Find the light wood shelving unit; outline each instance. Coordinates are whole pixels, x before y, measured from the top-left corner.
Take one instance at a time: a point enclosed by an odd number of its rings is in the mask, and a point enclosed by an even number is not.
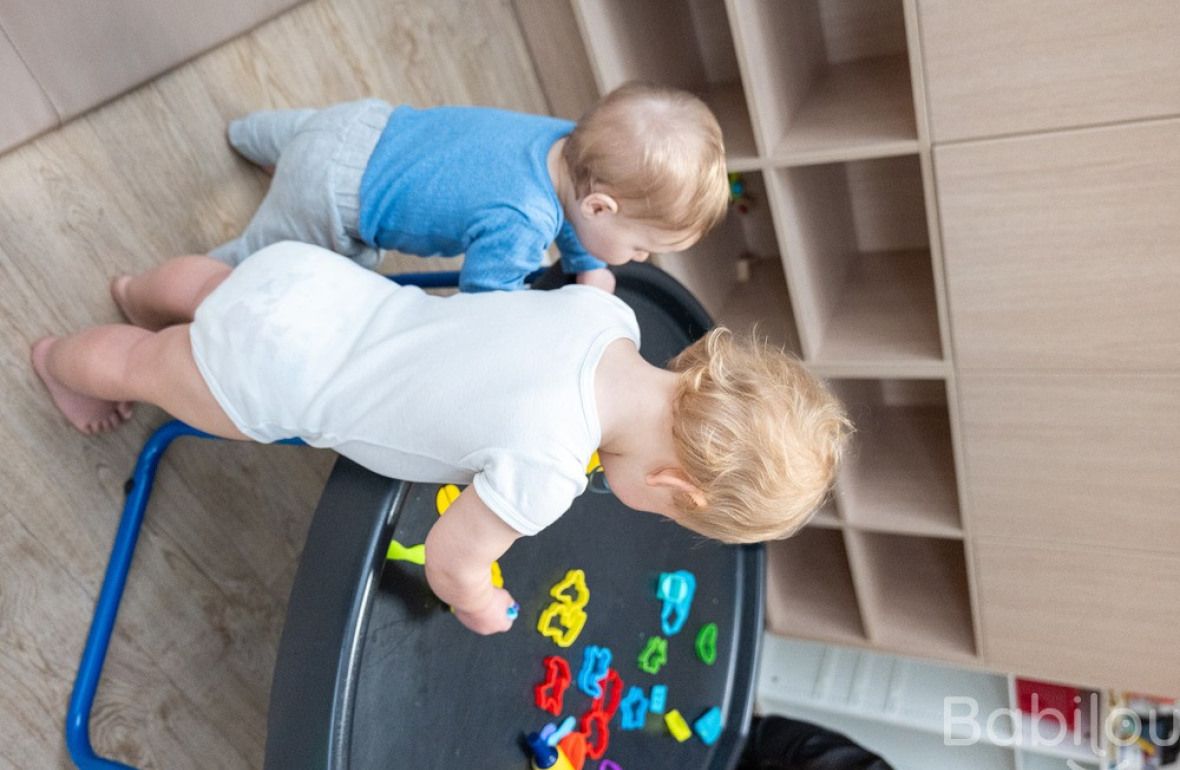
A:
[[[914,0],[572,0],[600,93],[630,80],[641,79],[681,87],[701,95],[717,114],[726,139],[730,171],[741,173],[751,204],[745,214],[733,210],[725,223],[688,253],[658,257],[658,263],[692,289],[721,324],[757,331],[801,356],[844,399],[858,428],[853,451],[839,477],[834,498],[800,535],[769,546],[768,624],[773,633],[977,664],[981,662],[975,595],[966,537],[953,384],[923,91]]]

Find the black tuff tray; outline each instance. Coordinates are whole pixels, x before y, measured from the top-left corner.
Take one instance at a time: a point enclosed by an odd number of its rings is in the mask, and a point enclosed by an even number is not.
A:
[[[725,731],[711,748],[695,737],[678,744],[668,733],[661,715],[651,714],[643,731],[622,731],[618,715],[611,723],[608,757],[625,770],[681,769],[730,770],[737,762],[752,712],[755,669],[762,626],[763,551],[760,546],[730,547],[707,541],[654,515],[630,511],[608,494],[585,493],[558,522],[534,537],[520,539],[500,561],[507,586],[521,605],[521,616],[510,633],[483,638],[466,631],[429,591],[420,566],[383,560],[391,536],[408,545],[421,543],[436,515],[436,485],[409,484],[376,476],[343,458],[338,461],[317,507],[294,583],[272,683],[266,752],[266,768],[465,770],[518,770],[529,766],[519,737],[557,719],[533,706],[533,687],[544,677],[542,658],[556,653],[568,660],[575,682],[566,693],[563,715],[581,716],[591,701],[575,684],[586,645],[608,646],[626,689],[660,683],[668,686],[668,709],[677,708],[690,723],[712,705],[723,708]],[[643,356],[661,365],[709,328],[709,317],[687,291],[662,271],[641,263],[617,269],[617,294],[635,309],[641,327]],[[636,660],[648,636],[660,635],[660,603],[654,591],[660,571],[692,570],[697,580],[696,598],[684,630],[668,639],[668,664],[655,676],[640,671]],[[571,567],[584,569],[591,595],[586,626],[571,648],[560,648],[536,631],[537,618],[551,600],[548,591]],[[719,625],[718,659],[712,667],[698,661],[693,644],[698,629],[709,621]]]

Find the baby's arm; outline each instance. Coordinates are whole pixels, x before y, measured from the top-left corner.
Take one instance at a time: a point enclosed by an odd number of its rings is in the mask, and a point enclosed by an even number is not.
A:
[[[480,225],[473,229],[476,235],[467,247],[460,275],[460,290],[464,292],[515,290],[522,288],[528,275],[541,266],[546,245],[540,235],[525,223],[507,219]]]
[[[457,618],[473,631],[484,634],[508,631],[513,621],[508,612],[514,600],[506,590],[493,587],[491,580],[491,563],[503,555],[520,535],[483,503],[473,486],[468,486],[433,526],[426,539],[426,577],[434,593],[453,608]]]

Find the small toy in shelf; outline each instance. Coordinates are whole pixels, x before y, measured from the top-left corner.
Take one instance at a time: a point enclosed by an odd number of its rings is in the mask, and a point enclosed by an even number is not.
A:
[[[749,212],[755,204],[755,200],[749,193],[743,174],[739,172],[730,172],[728,176],[730,196],[730,202],[740,214],[745,214]]]

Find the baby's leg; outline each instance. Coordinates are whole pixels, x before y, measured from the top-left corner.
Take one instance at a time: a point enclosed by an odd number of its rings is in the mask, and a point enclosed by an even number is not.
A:
[[[317,111],[313,109],[259,111],[230,122],[227,128],[227,138],[232,148],[249,161],[272,173],[283,150],[300,128]]]
[[[153,332],[127,325],[112,325],[93,327],[63,338],[47,337],[34,344],[32,351],[33,367],[48,389],[55,404],[77,429],[88,434],[108,430],[123,422],[129,414],[124,404],[130,401],[143,401],[155,404],[176,417],[203,431],[226,438],[246,440],[213,398],[192,357],[188,324]]]
[[[125,317],[134,325],[153,331],[175,324],[191,322],[197,306],[232,271],[228,265],[203,255],[175,257],[144,273],[134,276],[119,276],[111,281],[110,290],[113,298]]]

